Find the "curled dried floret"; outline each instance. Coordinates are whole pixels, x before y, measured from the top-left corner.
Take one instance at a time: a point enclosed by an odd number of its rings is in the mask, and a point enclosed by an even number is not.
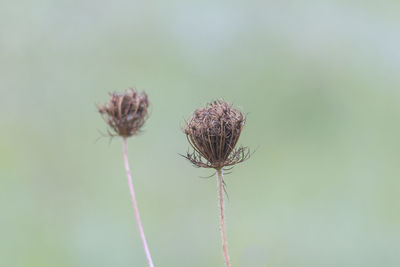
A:
[[[199,167],[219,169],[240,163],[249,158],[250,154],[248,147],[240,147],[235,149],[245,122],[245,118],[241,111],[235,109],[223,100],[218,100],[210,103],[204,108],[197,109],[194,113],[192,118],[188,121],[184,127],[184,131],[190,144],[194,150],[193,152],[188,152],[185,156],[192,164]]]
[[[124,137],[128,137],[137,134],[149,116],[148,112],[149,104],[148,98],[145,92],[138,93],[135,89],[129,89],[122,93],[115,92],[110,94],[110,98],[107,103],[98,107],[98,111],[106,122],[115,133],[109,133],[113,136],[118,135]]]

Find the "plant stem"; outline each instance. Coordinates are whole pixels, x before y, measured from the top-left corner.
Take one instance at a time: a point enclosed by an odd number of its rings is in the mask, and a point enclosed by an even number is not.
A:
[[[226,267],[230,267],[229,256],[227,244],[225,226],[224,205],[224,191],[223,176],[222,169],[218,169],[217,172],[217,181],[218,185],[219,201],[220,212],[221,226],[221,234],[223,250],[225,262]]]
[[[148,263],[150,267],[154,267],[154,266],[149,249],[147,243],[142,225],[138,208],[136,199],[133,185],[132,178],[129,165],[127,153],[127,141],[125,137],[123,139],[123,153],[126,172],[128,179],[128,183],[132,201],[136,218],[141,238],[142,242],[144,248]]]

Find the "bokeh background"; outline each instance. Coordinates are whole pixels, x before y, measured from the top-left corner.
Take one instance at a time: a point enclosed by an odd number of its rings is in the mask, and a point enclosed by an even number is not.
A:
[[[247,113],[247,123],[239,143],[257,150],[250,160],[238,166],[226,178],[230,200],[226,203],[227,227],[232,266],[317,267],[351,266],[392,267],[400,266],[400,87],[400,1],[394,1],[141,1],[14,1],[1,1],[0,16],[0,137],[0,267],[72,267],[147,266],[131,206],[122,158],[121,139],[100,137],[107,127],[96,111],[95,104],[106,102],[109,92],[134,87],[146,90],[153,105],[153,112],[141,135],[129,140],[129,156],[143,222],[156,266],[223,266],[218,225],[216,179],[200,179],[213,172],[194,168],[177,154],[187,152],[188,145],[180,127],[194,110],[212,99],[223,98]]]

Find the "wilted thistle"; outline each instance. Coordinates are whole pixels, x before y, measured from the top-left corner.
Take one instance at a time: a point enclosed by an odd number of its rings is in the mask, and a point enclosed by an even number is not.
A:
[[[235,148],[238,141],[245,122],[245,117],[241,112],[222,100],[210,102],[205,108],[197,109],[194,113],[192,118],[188,121],[184,127],[184,131],[190,144],[194,150],[192,153],[188,152],[184,157],[188,159],[195,167],[214,168],[217,174],[217,179],[219,202],[221,226],[221,233],[224,258],[226,266],[230,266],[225,227],[224,208],[224,189],[225,183],[223,179],[223,170],[230,169],[235,165],[244,161],[250,156],[249,148],[243,147]]]
[[[123,154],[125,167],[128,179],[128,183],[132,201],[137,222],[141,238],[147,259],[150,267],[154,266],[145,236],[140,217],[134,190],[127,154],[127,138],[138,133],[148,117],[148,113],[149,103],[147,95],[145,92],[139,93],[134,89],[129,89],[122,93],[112,93],[108,102],[103,105],[98,107],[98,111],[106,122],[114,132],[114,133],[109,132],[110,136],[121,136],[123,140]]]

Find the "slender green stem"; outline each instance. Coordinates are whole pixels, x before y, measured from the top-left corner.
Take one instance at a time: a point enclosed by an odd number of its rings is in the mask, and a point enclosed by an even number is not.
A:
[[[225,227],[224,205],[224,193],[223,174],[222,169],[218,169],[217,172],[218,194],[219,196],[220,220],[221,220],[221,230],[220,228],[221,234],[223,251],[225,263],[226,267],[230,267],[229,256],[227,244],[226,234]]]

